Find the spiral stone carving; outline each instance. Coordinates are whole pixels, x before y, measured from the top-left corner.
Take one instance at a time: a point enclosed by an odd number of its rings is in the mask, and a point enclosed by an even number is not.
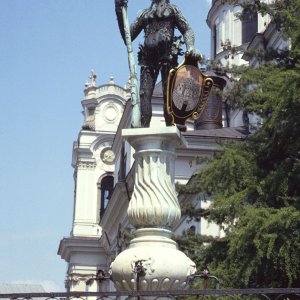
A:
[[[129,220],[131,224],[137,227],[156,226],[171,227],[180,217],[181,213],[173,183],[171,180],[171,174],[173,171],[170,166],[174,165],[175,154],[173,152],[162,150],[145,150],[137,152],[134,159],[136,159],[135,166],[135,182],[133,194],[129,205],[128,212]]]

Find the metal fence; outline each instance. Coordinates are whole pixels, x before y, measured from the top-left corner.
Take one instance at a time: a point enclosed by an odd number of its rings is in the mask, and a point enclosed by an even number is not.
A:
[[[276,300],[300,300],[300,288],[261,288],[259,289],[216,289],[194,290],[187,290],[153,291],[135,291],[127,292],[129,291],[119,292],[74,292],[36,293],[26,293],[4,294],[0,294],[0,299],[21,300],[37,300],[36,298],[48,300],[65,300],[80,299],[85,300],[89,298],[92,298],[96,300],[114,300],[122,297],[123,299],[126,297],[140,299],[157,299],[161,298],[180,299],[190,299],[225,300],[230,299],[234,300],[253,299]]]

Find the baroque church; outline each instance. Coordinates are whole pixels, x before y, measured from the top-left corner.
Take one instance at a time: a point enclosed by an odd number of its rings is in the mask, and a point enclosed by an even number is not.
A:
[[[93,72],[89,82],[85,87],[82,103],[84,120],[77,139],[73,144],[72,163],[74,170],[74,196],[73,219],[70,235],[60,241],[58,253],[68,264],[65,284],[67,291],[88,291],[93,292],[114,290],[113,284],[107,280],[93,280],[99,275],[107,274],[111,263],[118,254],[126,248],[128,240],[132,235],[133,229],[127,220],[127,210],[133,189],[134,179],[133,164],[134,166],[133,149],[122,137],[121,132],[123,128],[130,128],[131,111],[130,94],[130,85],[123,87],[115,83],[112,77],[107,84],[97,85],[96,76]],[[244,139],[251,128],[255,128],[258,121],[255,115],[246,115],[241,111],[231,110],[227,104],[227,100],[212,92],[201,116],[197,121],[187,121],[187,131],[183,133],[186,144],[176,148],[175,182],[186,184],[195,173],[204,166],[201,158],[213,157],[222,141]],[[222,0],[213,0],[206,20],[211,32],[211,57],[219,61],[224,65],[234,65],[251,64],[255,66],[257,62],[242,54],[232,57],[224,45],[229,41],[233,45],[251,49],[270,47],[279,49],[287,47],[287,43],[282,40],[266,15],[250,15],[241,20],[236,16],[242,9],[238,6],[224,4]],[[173,229],[177,236],[189,229],[196,233],[220,237],[223,233],[219,227],[202,219],[190,222],[183,216]],[[158,83],[155,88],[152,100],[152,117],[150,127],[159,128],[164,126],[162,85]],[[232,85],[230,77],[207,73],[215,79],[214,83],[218,88],[225,89]],[[198,208],[206,208],[210,201],[203,201],[199,195],[183,195],[178,195],[179,202],[184,201],[184,197],[192,197]]]

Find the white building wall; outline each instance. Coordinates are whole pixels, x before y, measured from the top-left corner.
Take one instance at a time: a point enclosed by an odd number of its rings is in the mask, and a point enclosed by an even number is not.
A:
[[[76,185],[77,189],[76,194],[76,198],[74,210],[74,217],[72,234],[75,236],[81,235],[86,236],[92,236],[101,234],[97,221],[97,180],[95,177],[95,164],[91,163],[79,162],[77,170],[77,174]]]

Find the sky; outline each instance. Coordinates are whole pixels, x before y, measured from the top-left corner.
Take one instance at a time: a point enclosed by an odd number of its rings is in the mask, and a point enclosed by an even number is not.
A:
[[[59,243],[62,238],[69,236],[72,225],[74,183],[71,162],[73,141],[76,140],[83,121],[81,102],[83,98],[83,89],[92,69],[96,71],[98,84],[108,83],[110,76],[114,77],[115,83],[124,86],[128,79],[129,75],[126,49],[121,39],[116,20],[113,0],[0,0],[0,145],[0,282],[27,283],[42,283],[47,291],[63,291],[67,265],[57,254]],[[209,58],[210,51],[210,31],[205,23],[211,0],[172,0],[171,3],[176,4],[188,20],[195,33],[196,39],[196,48]],[[133,21],[140,10],[149,6],[150,0],[129,0],[129,20]],[[136,52],[139,41],[135,41],[134,46]]]

